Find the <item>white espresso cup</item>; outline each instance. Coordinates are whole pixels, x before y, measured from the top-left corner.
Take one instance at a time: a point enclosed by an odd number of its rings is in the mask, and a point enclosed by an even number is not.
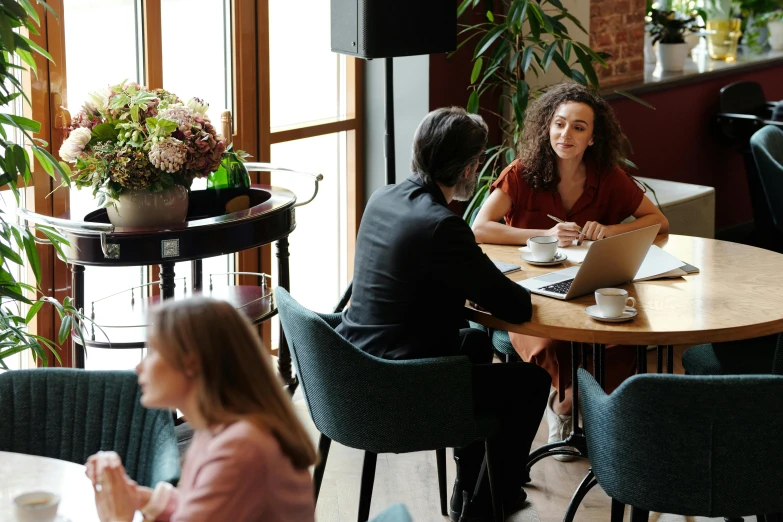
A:
[[[44,491],[36,491],[19,495],[13,499],[17,521],[22,522],[51,522],[55,520],[60,500],[59,496],[53,493]]]
[[[596,302],[602,315],[608,318],[620,317],[626,310],[626,306],[634,307],[636,303],[635,299],[629,296],[627,291],[623,289],[613,288],[603,288],[595,291]]]
[[[551,236],[535,236],[528,239],[527,244],[530,251],[532,260],[539,262],[547,262],[553,260],[557,252],[558,238]]]

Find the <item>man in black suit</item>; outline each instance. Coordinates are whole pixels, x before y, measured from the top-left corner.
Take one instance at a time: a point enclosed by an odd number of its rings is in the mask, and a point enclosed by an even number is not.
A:
[[[508,515],[525,500],[523,489],[526,457],[545,408],[551,379],[543,369],[527,363],[491,364],[493,352],[489,337],[481,330],[465,328],[464,305],[468,299],[497,317],[516,324],[531,319],[530,293],[504,276],[478,246],[470,227],[446,206],[453,200],[468,201],[474,192],[487,139],[487,126],[481,118],[454,107],[435,110],[420,123],[414,138],[412,166],[413,175],[401,183],[382,188],[373,194],[364,212],[357,239],[351,302],[337,331],[361,350],[386,359],[411,359],[464,354],[475,364],[473,373],[474,407],[478,414],[502,415],[503,427],[500,438],[504,448],[504,503]],[[483,444],[478,441],[465,448],[454,448],[458,471],[451,503],[451,519],[457,521],[463,508],[463,490],[472,494],[484,453]],[[483,520],[491,511],[488,488],[483,488],[463,520]]]

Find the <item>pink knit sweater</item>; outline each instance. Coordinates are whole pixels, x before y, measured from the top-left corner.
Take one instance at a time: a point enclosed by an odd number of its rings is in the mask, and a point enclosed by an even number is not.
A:
[[[220,429],[197,431],[187,452],[180,483],[173,491],[167,507],[157,520],[176,522],[222,521],[243,522],[259,521],[270,522],[314,522],[313,486],[308,470],[296,470],[282,452],[276,439],[267,432],[246,421],[240,421]]]

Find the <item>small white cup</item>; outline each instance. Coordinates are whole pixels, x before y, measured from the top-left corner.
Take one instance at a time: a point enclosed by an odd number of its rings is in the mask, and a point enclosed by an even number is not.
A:
[[[636,305],[635,299],[629,296],[627,291],[623,289],[613,288],[603,288],[595,291],[596,302],[602,315],[608,318],[620,317],[626,310],[627,305],[632,308]]]
[[[535,236],[528,239],[527,245],[530,250],[532,260],[539,262],[547,262],[553,260],[557,252],[558,238],[551,236]]]
[[[19,522],[51,522],[55,520],[59,504],[60,497],[54,493],[43,491],[36,491],[19,495],[13,499],[17,520]]]

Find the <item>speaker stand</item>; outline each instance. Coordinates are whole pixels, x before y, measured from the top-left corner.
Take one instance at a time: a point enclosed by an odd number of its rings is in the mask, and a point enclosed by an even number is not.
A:
[[[394,119],[393,78],[393,58],[388,56],[385,60],[385,88],[384,92],[385,106],[385,157],[386,163],[385,167],[386,181],[387,185],[396,183],[395,160],[395,140]]]

